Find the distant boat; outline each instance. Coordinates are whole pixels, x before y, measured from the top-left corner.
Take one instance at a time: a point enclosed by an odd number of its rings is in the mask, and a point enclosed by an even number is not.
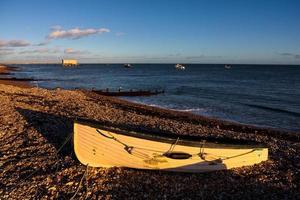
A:
[[[185,70],[185,66],[180,64],[176,64],[175,67],[177,69],[181,70]]]
[[[73,60],[69,59],[71,60],[62,59],[62,65],[65,67],[69,67],[78,66],[79,65],[77,61],[78,60],[72,59]]]
[[[127,68],[132,68],[132,65],[130,64],[124,64],[124,67]]]
[[[230,69],[231,67],[231,65],[227,64],[226,63],[224,67],[227,69]]]

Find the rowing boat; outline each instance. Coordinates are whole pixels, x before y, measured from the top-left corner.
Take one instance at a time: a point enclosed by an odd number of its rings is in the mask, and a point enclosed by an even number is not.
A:
[[[248,145],[226,144],[210,143],[203,141],[192,141],[185,139],[164,137],[110,128],[97,124],[84,121],[74,121],[74,134],[73,140],[75,153],[78,159],[82,164],[94,167],[122,167],[142,169],[157,170],[188,172],[203,172],[228,169],[252,165],[257,164],[268,159],[268,149],[264,147],[256,145]]]

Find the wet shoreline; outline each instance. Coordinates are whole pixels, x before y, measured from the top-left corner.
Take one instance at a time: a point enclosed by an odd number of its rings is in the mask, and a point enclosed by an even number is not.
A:
[[[18,67],[14,67],[0,64],[0,84],[12,85],[24,88],[28,88],[33,87],[30,81],[35,81],[32,79],[27,79],[23,78],[19,79],[20,78],[10,77],[10,76],[14,71],[18,71],[19,69]]]

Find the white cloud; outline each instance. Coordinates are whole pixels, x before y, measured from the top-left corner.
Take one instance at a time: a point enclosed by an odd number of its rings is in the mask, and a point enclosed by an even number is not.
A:
[[[65,54],[89,54],[90,52],[89,51],[85,51],[75,50],[72,48],[66,48],[64,51]]]
[[[23,47],[28,46],[31,44],[28,41],[24,40],[0,40],[0,47]]]
[[[73,39],[78,39],[89,35],[106,33],[110,32],[110,30],[106,28],[95,29],[91,28],[89,29],[85,29],[75,28],[67,30],[63,30],[61,27],[55,26],[56,29],[52,29],[53,31],[48,34],[47,38],[50,39],[60,39],[64,38]]]

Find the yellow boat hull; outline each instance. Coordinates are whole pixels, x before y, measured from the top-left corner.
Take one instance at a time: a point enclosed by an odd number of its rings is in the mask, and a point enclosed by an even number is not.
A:
[[[228,145],[198,142],[189,142],[179,139],[172,139],[157,137],[135,133],[126,133],[108,129],[92,124],[80,122],[74,122],[74,147],[75,153],[78,159],[82,164],[94,167],[124,167],[141,169],[174,171],[189,172],[203,172],[228,169],[252,165],[257,164],[268,159],[268,149],[256,146]]]

